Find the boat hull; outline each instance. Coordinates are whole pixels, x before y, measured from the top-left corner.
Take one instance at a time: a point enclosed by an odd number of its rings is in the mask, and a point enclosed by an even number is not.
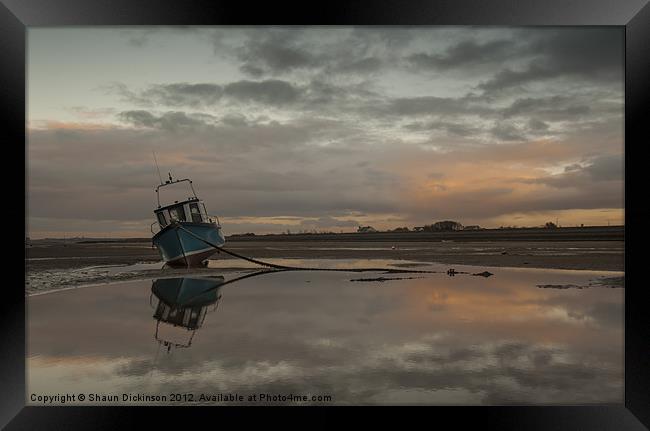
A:
[[[221,246],[225,244],[225,238],[219,226],[213,223],[178,222],[167,226],[159,232],[152,238],[152,242],[157,248],[163,261],[168,265],[174,267],[189,267],[200,266],[202,262],[218,251],[216,249],[200,239],[201,238],[214,245]]]

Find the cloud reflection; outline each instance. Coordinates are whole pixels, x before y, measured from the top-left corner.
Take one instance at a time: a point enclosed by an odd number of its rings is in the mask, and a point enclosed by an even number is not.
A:
[[[144,391],[165,393],[169,391],[328,394],[339,404],[412,403],[435,404],[544,404],[621,402],[623,398],[622,289],[538,289],[536,283],[552,280],[579,284],[600,274],[581,271],[534,271],[503,269],[491,278],[435,276],[374,285],[349,282],[345,273],[280,273],[244,279],[225,287],[222,304],[199,328],[190,348],[157,355],[149,303],[150,283],[135,282],[38,296],[29,298],[29,387],[31,391],[61,389],[93,384],[104,391]],[[558,309],[565,310],[564,319],[549,311]]]

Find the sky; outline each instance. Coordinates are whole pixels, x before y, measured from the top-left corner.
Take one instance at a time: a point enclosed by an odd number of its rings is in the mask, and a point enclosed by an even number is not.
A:
[[[317,231],[352,232],[361,224],[383,229],[420,226],[448,219],[482,227],[535,226],[556,220],[562,226],[624,224],[624,68],[624,32],[614,27],[320,27],[32,27],[28,29],[27,92],[28,235],[32,238],[73,236],[126,237],[149,235],[156,201],[154,190],[159,181],[153,158],[155,152],[163,177],[170,171],[175,178],[190,177],[210,213],[219,215],[225,234]]]

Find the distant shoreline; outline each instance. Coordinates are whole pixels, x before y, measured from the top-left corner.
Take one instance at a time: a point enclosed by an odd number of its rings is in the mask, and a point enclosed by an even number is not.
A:
[[[264,234],[239,234],[226,236],[227,241],[237,242],[244,241],[378,241],[466,241],[474,242],[487,241],[624,241],[625,226],[590,226],[588,227],[562,227],[553,229],[541,228],[513,228],[469,230],[441,232],[421,232],[412,231],[408,232],[326,233]],[[150,243],[151,238],[145,237],[138,238],[58,238],[36,239],[29,240],[33,244],[63,241],[81,244],[126,243]]]

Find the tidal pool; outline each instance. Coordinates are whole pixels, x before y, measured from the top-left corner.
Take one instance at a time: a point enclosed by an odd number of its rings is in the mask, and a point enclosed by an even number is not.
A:
[[[451,277],[444,273],[449,266],[427,264],[413,269],[441,271],[437,273],[393,274],[313,271],[269,273],[233,280],[250,274],[250,270],[226,271],[220,274],[163,277],[46,293],[27,297],[27,405],[192,404],[226,405],[233,404],[386,404],[475,405],[623,403],[623,347],[624,287],[611,281],[624,276],[618,272],[494,268],[453,266],[458,271],[477,272],[487,270],[494,274],[487,278],[461,274]],[[350,281],[375,277],[384,281]]]

